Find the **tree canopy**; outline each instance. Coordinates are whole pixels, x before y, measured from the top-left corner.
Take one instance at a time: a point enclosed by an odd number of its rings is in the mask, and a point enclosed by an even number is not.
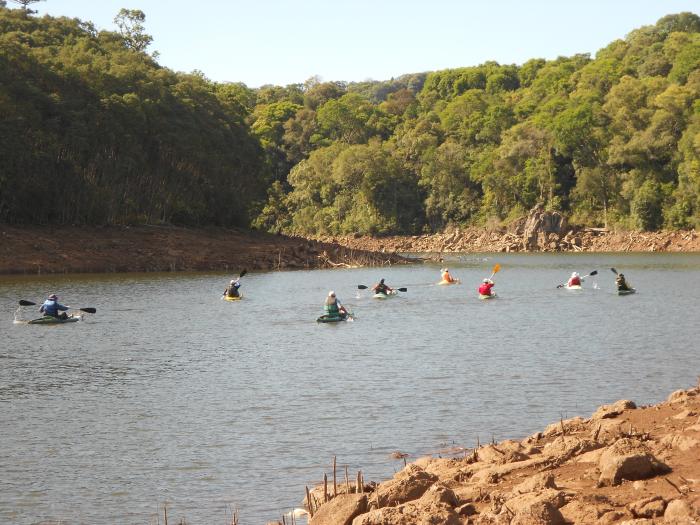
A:
[[[152,42],[143,11],[123,9],[115,16],[116,31],[97,31],[91,23],[69,18],[35,17],[21,9],[0,8],[0,149],[4,161],[0,171],[0,221],[14,223],[114,224],[140,222],[166,222],[197,225],[253,225],[266,230],[306,235],[353,233],[412,233],[441,230],[449,226],[514,220],[537,204],[566,213],[575,224],[646,229],[700,227],[700,17],[692,13],[670,14],[607,45],[593,57],[583,54],[549,60],[534,58],[518,66],[489,61],[476,66],[404,75],[387,81],[325,82],[315,76],[302,84],[251,89],[241,83],[215,83],[198,72],[176,73],[158,64],[156,54],[146,52]]]

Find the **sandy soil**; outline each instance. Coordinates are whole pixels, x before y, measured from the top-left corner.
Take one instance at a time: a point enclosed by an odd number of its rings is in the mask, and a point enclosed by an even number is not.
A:
[[[339,480],[334,490],[333,474],[328,475],[328,484],[315,487],[304,501],[312,500],[313,514],[309,524],[395,525],[412,523],[465,525],[470,524],[546,525],[561,524],[614,524],[637,525],[665,524],[688,525],[700,523],[700,387],[673,392],[665,403],[638,408],[631,400],[623,400],[600,408],[588,418],[578,417],[554,423],[542,431],[521,441],[508,440],[471,449],[447,449],[408,464],[391,479],[380,483]],[[392,457],[402,461],[403,454],[397,451]]]
[[[363,266],[399,264],[407,261],[393,254],[372,253],[359,249],[345,248],[331,243],[238,230],[220,229],[193,229],[165,226],[111,227],[107,228],[69,227],[13,227],[0,224],[0,274],[76,273],[81,272],[193,271],[215,270],[268,269],[317,268],[341,266]]]

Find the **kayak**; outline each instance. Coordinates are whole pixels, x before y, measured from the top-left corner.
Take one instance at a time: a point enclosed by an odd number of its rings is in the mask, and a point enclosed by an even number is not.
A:
[[[242,299],[243,298],[242,294],[237,297],[232,297],[225,295],[223,297],[224,300],[229,301],[238,301]]]
[[[348,315],[331,315],[325,314],[317,318],[317,322],[322,323],[333,323],[345,321],[348,319]]]
[[[479,299],[485,300],[494,298],[497,296],[496,293],[491,293],[493,294],[487,295],[479,294]]]
[[[376,299],[386,299],[392,296],[397,295],[398,292],[395,290],[393,290],[387,293],[376,293],[372,296]]]
[[[453,281],[449,281],[441,280],[441,281],[436,284],[438,285],[450,285],[461,284],[461,280],[460,279],[456,279]]]
[[[636,293],[636,289],[632,289],[634,288],[627,290],[617,290],[617,294],[620,295],[628,295]]]
[[[581,290],[583,289],[581,285],[570,285],[572,286],[567,285],[564,287],[568,290]]]
[[[46,316],[28,321],[27,324],[38,324],[45,325],[58,324],[71,323],[79,321],[82,319],[82,315],[71,315],[64,319],[54,317],[50,316]]]

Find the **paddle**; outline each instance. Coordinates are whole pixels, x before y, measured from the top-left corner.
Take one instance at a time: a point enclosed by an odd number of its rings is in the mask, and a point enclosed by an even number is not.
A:
[[[80,308],[76,308],[71,306],[67,306],[67,308],[71,309],[75,309],[88,313],[95,314],[96,312],[96,308],[90,307]]]
[[[618,275],[618,273],[616,269],[614,268],[610,268],[613,273],[617,275]]]
[[[490,281],[495,275],[495,274],[499,272],[501,268],[500,263],[499,265],[498,263],[494,265],[492,274],[491,275],[489,279]]]
[[[67,308],[72,309],[76,309],[84,312],[93,314],[96,313],[96,308],[90,307],[80,308],[76,308],[71,306],[67,306]],[[20,307],[21,306],[34,306],[37,304],[33,302],[25,300],[19,300]]]
[[[369,287],[365,285],[358,285],[358,289],[363,290],[368,289]],[[407,288],[405,287],[401,287],[403,288],[398,288],[394,289],[397,290],[401,292],[407,292]]]
[[[598,273],[596,269],[588,274],[581,277],[581,281],[588,277],[597,275]],[[566,284],[561,284],[557,285],[557,288],[561,288],[566,286],[568,284],[564,283]]]

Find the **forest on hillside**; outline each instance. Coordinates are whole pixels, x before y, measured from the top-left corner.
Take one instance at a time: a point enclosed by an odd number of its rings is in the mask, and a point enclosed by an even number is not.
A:
[[[143,27],[143,12],[126,12],[118,31],[97,31],[92,24],[75,19],[32,16],[20,10],[0,9],[0,223],[81,224],[170,223],[192,225],[253,226],[269,231],[307,235],[353,233],[414,233],[442,230],[448,226],[505,223],[522,216],[537,203],[564,213],[573,224],[644,229],[700,227],[700,17],[692,13],[669,15],[614,42],[597,53],[547,60],[534,58],[520,66],[489,62],[472,67],[411,74],[387,81],[324,82],[315,77],[302,84],[251,89],[241,83],[214,83],[200,73],[177,73],[161,66],[147,50],[150,40]]]

